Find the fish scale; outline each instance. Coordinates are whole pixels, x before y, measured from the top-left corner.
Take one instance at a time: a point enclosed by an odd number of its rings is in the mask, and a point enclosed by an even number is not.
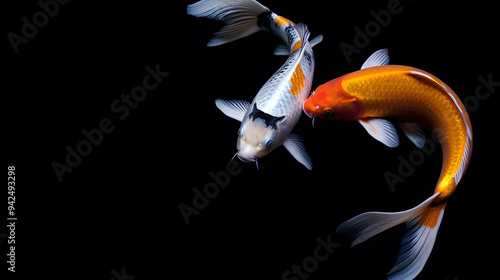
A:
[[[442,147],[444,158],[442,172],[435,191],[442,193],[435,202],[443,201],[455,190],[457,182],[453,178],[459,169],[467,140],[467,126],[470,127],[470,122],[463,107],[461,112],[445,89],[454,94],[443,82],[427,73],[426,74],[434,79],[437,83],[431,83],[412,72],[423,71],[412,67],[392,65],[364,69],[347,75],[342,80],[342,87],[351,95],[356,97],[363,110],[363,115],[359,118],[392,118],[417,123],[430,129],[437,133]]]
[[[297,108],[301,109],[302,103],[307,97],[311,88],[312,80],[311,78],[306,79],[306,84],[300,88],[299,96],[293,96],[290,92],[293,86],[290,81],[292,77],[292,69],[291,69],[295,62],[295,57],[299,55],[298,53],[293,53],[284,65],[268,80],[255,97],[254,102],[258,104],[259,109],[273,116],[281,116],[286,115],[295,120],[299,117],[301,112]],[[299,66],[303,74],[307,77],[312,77],[312,70],[314,66],[310,67],[305,67],[311,65],[311,62],[307,61],[304,63],[300,63]],[[311,56],[312,56],[312,49],[309,43],[307,43],[305,52]]]

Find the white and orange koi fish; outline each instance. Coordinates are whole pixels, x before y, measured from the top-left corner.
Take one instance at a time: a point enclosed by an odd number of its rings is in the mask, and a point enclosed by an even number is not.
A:
[[[187,11],[190,15],[218,20],[221,20],[227,24],[208,42],[207,46],[215,46],[227,43],[250,35],[261,30],[268,30],[283,40],[287,44],[278,46],[275,51],[276,55],[290,55],[283,66],[264,84],[251,103],[241,100],[216,100],[216,105],[223,113],[232,118],[242,122],[238,132],[237,147],[238,151],[236,155],[244,162],[257,162],[257,158],[262,158],[278,147],[282,145],[301,163],[308,169],[312,169],[312,163],[298,135],[290,134],[300,117],[302,112],[303,104],[309,95],[312,84],[314,69],[314,56],[312,47],[323,39],[321,35],[309,42],[309,32],[306,25],[301,23],[297,24],[272,12],[268,8],[253,0],[203,0],[188,6]]]

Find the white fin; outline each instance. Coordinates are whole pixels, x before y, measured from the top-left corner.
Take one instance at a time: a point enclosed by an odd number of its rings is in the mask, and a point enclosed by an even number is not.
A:
[[[217,99],[215,102],[216,106],[226,115],[232,118],[241,122],[243,119],[245,114],[250,106],[250,103],[244,100],[229,100]]]
[[[286,140],[284,141],[283,145],[292,155],[296,160],[305,166],[308,170],[312,170],[312,162],[308,154],[307,153],[299,135],[294,134],[290,134]]]
[[[402,212],[367,212],[359,215],[343,223],[337,227],[336,232],[340,234],[348,236],[354,239],[351,245],[351,247],[363,242],[375,235],[397,225],[410,220],[416,216],[422,211],[430,205],[430,204],[440,193],[436,193],[416,207]]]
[[[373,53],[364,63],[361,68],[362,69],[378,66],[387,65],[389,64],[389,60],[388,49],[382,49]]]
[[[422,148],[424,146],[425,142],[425,135],[424,131],[422,127],[414,123],[399,123],[400,126],[403,130],[405,134],[418,148]]]
[[[389,280],[404,279],[413,279],[420,273],[428,259],[432,251],[444,212],[444,204],[433,208],[429,208],[411,220],[406,223],[407,229],[401,241],[400,247],[395,265],[387,275],[386,275]],[[427,226],[426,223],[428,223],[432,220],[434,220],[432,226]]]
[[[207,43],[207,46],[215,46],[225,44],[250,35],[261,30],[261,29],[257,24],[257,16],[264,12],[268,12],[270,10],[256,1],[252,0],[202,0],[187,7],[187,14],[199,17],[204,17],[215,20],[224,21],[226,25],[219,31],[215,33],[213,38]]]
[[[407,230],[401,241],[401,245],[395,265],[387,275],[388,279],[402,279],[409,280],[415,278],[423,268],[432,250],[442,217],[446,203],[433,207],[429,207],[433,201],[440,193],[436,193],[430,197],[419,205],[406,211],[398,212],[367,212],[357,216],[341,224],[336,230],[337,233],[349,236],[354,239],[350,246],[354,246],[368,239],[377,234],[406,221]]]
[[[393,125],[388,121],[384,119],[376,118],[366,118],[358,120],[358,121],[366,130],[369,134],[377,140],[389,147],[397,147],[399,144],[399,139],[396,131]]]
[[[277,46],[274,51],[274,55],[281,56],[286,56],[290,55],[290,52],[288,47],[284,44],[281,44]]]
[[[320,34],[318,35],[309,42],[311,45],[311,47],[313,47],[322,42],[324,37],[322,34]]]

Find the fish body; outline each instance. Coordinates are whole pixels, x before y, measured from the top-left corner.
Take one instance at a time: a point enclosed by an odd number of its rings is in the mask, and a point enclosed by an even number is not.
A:
[[[391,213],[373,212],[364,213],[340,225],[337,231],[355,238],[353,245],[360,243],[379,232],[406,221],[411,233],[403,236],[402,246],[395,266],[387,276],[391,279],[411,279],[419,273],[431,252],[447,200],[456,188],[462,178],[470,160],[472,145],[472,127],[465,108],[460,100],[450,87],[432,74],[413,67],[393,65],[387,65],[389,60],[386,50],[381,50],[372,55],[360,70],[335,79],[319,86],[304,104],[305,114],[330,120],[357,121],[375,138],[390,147],[395,147],[400,143],[394,127],[387,119],[398,122],[407,136],[420,148],[425,145],[425,137],[421,126],[431,130],[437,137],[443,152],[443,161],[441,173],[432,196],[420,205],[407,211]]]
[[[309,42],[309,31],[303,23],[296,24],[283,17],[276,14],[256,1],[252,0],[238,0],[234,1],[220,0],[203,0],[188,6],[188,14],[224,21],[226,25],[209,41],[208,46],[215,46],[227,43],[252,34],[261,30],[266,30],[282,39],[284,44],[277,47],[275,51],[276,55],[288,55],[286,62],[261,88],[251,103],[240,100],[216,100],[216,106],[226,115],[242,122],[238,131],[237,148],[237,155],[243,162],[255,162],[283,144],[298,161],[308,168],[312,169],[312,163],[304,148],[298,136],[290,133],[300,118],[304,102],[310,93],[314,71],[314,54],[311,46],[323,40],[321,35]]]
[[[270,17],[272,24],[273,30],[282,31],[290,39],[288,44],[291,54],[278,71],[264,84],[255,97],[246,112],[240,128],[244,131],[248,125],[253,125],[249,122],[255,122],[259,118],[252,118],[258,110],[269,117],[262,118],[265,120],[274,118],[274,125],[265,125],[280,134],[276,138],[276,148],[284,142],[299,119],[302,113],[303,104],[309,95],[311,89],[314,70],[314,56],[311,45],[307,40],[309,32],[305,29],[297,31],[296,25],[291,22],[280,19],[280,21],[287,22],[287,27],[282,30],[282,26],[276,23],[276,15],[271,12]],[[304,43],[300,38],[301,34],[305,39]]]

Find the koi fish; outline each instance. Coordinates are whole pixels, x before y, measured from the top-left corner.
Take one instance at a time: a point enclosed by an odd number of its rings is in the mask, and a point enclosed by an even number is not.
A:
[[[216,106],[226,115],[241,122],[238,132],[237,147],[238,152],[234,155],[244,162],[255,162],[258,168],[257,159],[265,156],[278,147],[282,145],[291,153],[293,157],[308,169],[312,169],[312,163],[298,135],[289,134],[301,116],[303,104],[310,92],[314,71],[314,55],[311,47],[323,40],[321,35],[308,42],[310,33],[306,25],[301,23],[296,24],[289,20],[272,12],[268,8],[253,0],[203,0],[188,6],[187,11],[190,15],[218,20],[221,20],[227,24],[208,42],[207,46],[215,46],[227,43],[250,35],[261,30],[268,30],[283,40],[287,44],[278,46],[275,51],[276,55],[290,55],[285,63],[264,85],[259,91],[251,103],[243,100],[216,100]]]
[[[421,148],[425,145],[425,135],[421,126],[428,128],[436,134],[443,151],[443,161],[441,173],[433,195],[419,205],[407,211],[389,213],[379,212],[367,212],[357,216],[341,224],[336,231],[354,239],[351,246],[358,244],[381,232],[406,221],[407,231],[403,237],[395,266],[387,275],[389,279],[412,279],[420,273],[432,250],[448,199],[461,180],[470,160],[472,148],[472,133],[471,124],[465,108],[460,100],[450,87],[436,77],[422,70],[407,66],[389,65],[388,51],[384,49],[376,52],[365,62],[360,70],[335,79],[319,86],[304,104],[304,112],[311,117],[317,117],[329,120],[351,121],[356,120],[364,127],[371,136],[390,147],[398,147],[399,141],[394,125],[383,118],[401,121],[400,125],[404,132],[415,145]]]

